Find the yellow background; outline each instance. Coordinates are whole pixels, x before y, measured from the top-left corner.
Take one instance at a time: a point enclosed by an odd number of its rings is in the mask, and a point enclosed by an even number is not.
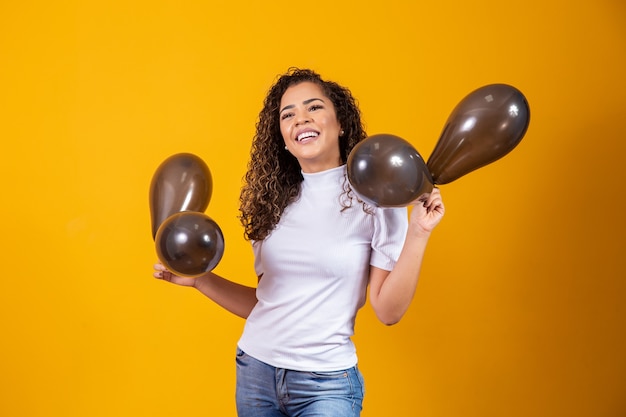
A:
[[[483,85],[500,82],[517,86],[530,102],[531,122],[525,138],[509,156],[442,187],[448,214],[431,240],[415,302],[401,324],[388,328],[377,322],[368,306],[361,311],[355,336],[368,389],[363,416],[489,417],[518,416],[618,417],[626,415],[626,231],[624,194],[626,137],[626,8],[621,0],[504,2],[492,0],[435,2],[389,0],[377,2],[96,1],[22,1],[0,3],[0,173],[2,230],[0,236],[0,416],[234,416],[234,351],[243,323],[193,291],[152,279],[155,256],[149,220],[148,187],[156,167],[171,154],[191,151],[206,160],[214,177],[214,192],[207,213],[222,226],[227,250],[216,272],[239,282],[253,284],[252,256],[237,219],[238,196],[255,122],[268,86],[290,66],[310,67],[350,88],[360,102],[369,133],[392,133],[410,140],[425,158],[432,152],[449,112],[467,93]]]

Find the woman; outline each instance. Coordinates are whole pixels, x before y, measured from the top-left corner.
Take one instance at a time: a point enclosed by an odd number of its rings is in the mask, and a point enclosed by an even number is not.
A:
[[[240,285],[210,273],[197,278],[186,278],[174,275],[157,263],[155,277],[181,285],[192,286],[226,309],[247,319],[237,350],[237,408],[239,416],[360,416],[364,392],[363,379],[358,369],[355,348],[351,340],[357,311],[365,303],[368,284],[370,302],[379,319],[388,326],[399,321],[410,305],[417,283],[421,264],[429,236],[444,214],[444,208],[438,188],[416,200],[409,220],[405,208],[383,208],[367,206],[351,188],[346,175],[346,160],[352,148],[366,136],[356,102],[349,90],[309,70],[291,69],[272,86],[264,102],[252,146],[251,158],[240,200],[241,221],[254,250],[258,288]]]

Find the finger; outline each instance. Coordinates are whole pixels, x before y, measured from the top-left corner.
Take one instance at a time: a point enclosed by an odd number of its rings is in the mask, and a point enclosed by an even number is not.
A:
[[[166,281],[171,281],[173,275],[170,271],[166,270],[163,270],[161,276],[162,274],[162,279]]]
[[[433,188],[433,189],[428,195],[428,200],[431,201],[438,198],[441,198],[441,193],[439,189],[437,188]]]
[[[434,191],[429,194],[427,203],[429,204],[435,201],[442,201],[442,197],[440,192],[432,190]]]
[[[161,279],[165,281],[171,281],[173,276],[173,275],[170,271],[166,270],[162,270],[164,271],[157,271],[153,273],[153,276],[158,279]]]
[[[442,213],[446,210],[441,199],[435,199],[427,208],[427,212],[430,213],[434,211],[439,212],[437,213]]]
[[[423,194],[422,194],[416,199],[409,204],[413,206],[421,205],[425,206],[428,201],[430,197],[430,193],[425,193]]]
[[[426,207],[428,213],[429,213],[435,210],[438,211],[443,211],[444,209],[443,201],[441,197],[438,195],[436,195],[431,197],[428,202],[423,205]]]
[[[438,197],[439,195],[440,197],[440,192],[438,188],[433,188],[431,192],[420,195],[416,200],[411,203],[414,205],[422,204],[425,207],[427,207],[433,199]]]
[[[155,271],[153,274],[154,277],[159,279],[170,280],[172,275],[171,273],[162,263],[158,262],[153,265],[153,267]]]

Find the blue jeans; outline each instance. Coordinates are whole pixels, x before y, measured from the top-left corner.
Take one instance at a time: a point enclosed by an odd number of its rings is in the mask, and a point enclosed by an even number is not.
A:
[[[350,369],[330,372],[304,372],[275,368],[248,355],[238,348],[236,361],[237,367],[236,401],[238,417],[359,417],[361,412],[364,393],[364,383],[362,375],[356,366]]]

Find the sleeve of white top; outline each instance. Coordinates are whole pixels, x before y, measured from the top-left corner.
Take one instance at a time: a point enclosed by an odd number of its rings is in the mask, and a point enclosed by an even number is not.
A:
[[[254,257],[254,267],[257,277],[262,275],[264,271],[262,269],[261,264],[262,266],[261,255],[261,248],[263,241],[252,241],[252,246]]]
[[[374,232],[371,245],[372,250],[370,260],[370,265],[384,270],[391,271],[395,265],[402,249],[408,228],[408,214],[406,208],[377,208],[375,212]]]

